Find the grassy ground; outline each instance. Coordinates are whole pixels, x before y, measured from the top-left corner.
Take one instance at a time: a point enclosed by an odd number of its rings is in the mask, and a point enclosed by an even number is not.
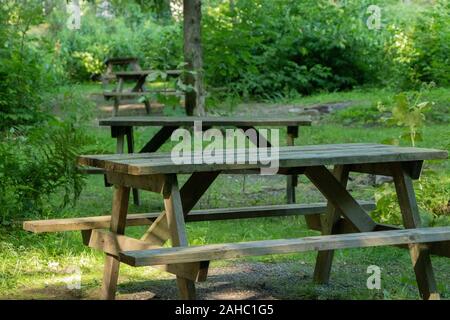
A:
[[[212,263],[210,280],[198,285],[200,298],[212,299],[216,298],[337,299],[417,299],[418,294],[408,252],[393,248],[369,248],[337,251],[335,258],[331,284],[327,286],[312,285],[312,276],[316,253],[309,253],[260,257]],[[97,299],[101,280],[103,255],[82,246],[80,233],[70,233],[33,235],[19,230],[0,229],[0,299],[22,298],[27,299]],[[311,127],[301,129],[297,144],[310,144],[356,142],[379,142],[399,135],[402,129],[383,126],[376,121],[379,116],[374,107],[378,100],[388,103],[393,93],[380,89],[333,94],[323,94],[274,104],[239,104],[231,108],[237,114],[290,114],[288,110],[295,106],[351,101],[353,107],[322,118]],[[318,234],[307,229],[302,217],[289,217],[230,221],[192,223],[187,226],[190,244],[197,244],[299,237]],[[285,180],[281,177],[221,176],[196,207],[201,208],[284,203]],[[416,182],[421,209],[427,225],[450,225],[450,211],[447,203],[450,199],[450,161],[427,162],[424,175],[439,181],[439,192],[430,195],[426,185]],[[176,285],[173,277],[150,268],[134,268],[122,266],[119,284],[119,298],[149,298],[148,289],[156,294],[156,298],[165,299],[176,297]],[[436,88],[426,98],[437,102],[435,110],[423,131],[424,140],[418,146],[450,150],[448,117],[450,91]],[[62,210],[58,215],[64,217],[97,215],[109,213],[111,204],[111,188],[104,188],[102,176],[88,176],[86,186],[76,206]],[[96,139],[95,149],[113,153],[115,146],[107,128],[98,128],[97,118],[107,116],[97,105],[75,105],[73,110],[56,110],[63,116],[67,113],[86,114],[89,128]],[[353,175],[349,188],[358,199],[373,200],[392,186],[373,187],[362,175]],[[450,264],[448,259],[432,257],[442,298],[450,299]],[[162,210],[162,201],[158,195],[143,193],[141,207],[131,206],[132,213]],[[296,194],[301,202],[324,201],[319,193],[302,178]],[[382,271],[382,290],[370,290],[366,288],[367,267],[371,265],[378,265]],[[138,147],[144,144],[155,129],[139,128],[135,134]],[[70,277],[78,268],[81,273],[81,288],[71,290],[67,286]],[[83,85],[71,89],[77,92],[93,94],[99,86]],[[127,235],[139,237],[146,228],[136,227],[127,229]],[[215,110],[226,114],[230,108],[228,104],[219,104]],[[431,213],[430,208],[444,208]],[[163,148],[169,150],[169,144]]]

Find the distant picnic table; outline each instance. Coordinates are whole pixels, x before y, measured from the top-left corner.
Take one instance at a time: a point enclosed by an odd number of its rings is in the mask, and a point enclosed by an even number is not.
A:
[[[117,86],[111,91],[104,91],[103,94],[106,100],[114,99],[113,116],[117,116],[122,99],[123,100],[128,99],[138,99],[142,97],[146,97],[151,94],[175,95],[180,94],[173,88],[152,89],[148,90],[145,86],[147,78],[151,73],[162,72],[155,70],[138,70],[134,71],[125,71],[115,72],[114,75],[117,79]],[[178,70],[167,70],[165,71],[161,71],[169,77],[177,77],[181,75],[182,71]],[[147,114],[151,114],[151,105],[149,99],[144,99],[143,102],[145,106]],[[129,90],[125,90],[124,85],[127,81],[134,82],[134,86]]]
[[[106,253],[103,278],[102,295],[103,299],[115,299],[120,262],[133,266],[158,266],[163,270],[175,274],[181,299],[196,299],[195,281],[206,281],[210,260],[238,258],[271,254],[282,254],[309,251],[319,251],[313,278],[319,283],[326,283],[329,279],[334,250],[339,249],[392,245],[409,250],[420,293],[424,299],[439,299],[438,287],[434,275],[430,258],[431,254],[450,257],[450,227],[422,228],[412,181],[419,178],[424,160],[447,159],[448,155],[446,151],[431,149],[400,147],[376,144],[356,143],[352,144],[316,145],[280,148],[278,160],[279,167],[278,174],[284,175],[303,174],[327,200],[327,204],[303,205],[261,206],[207,210],[192,210],[201,197],[221,173],[233,171],[237,174],[243,169],[259,171],[266,165],[259,163],[222,163],[211,165],[207,161],[175,164],[170,154],[162,153],[87,155],[79,157],[79,164],[105,169],[108,182],[115,185],[111,216],[33,221],[24,222],[24,229],[34,232],[46,232],[82,230],[84,244]],[[257,241],[189,246],[186,222],[282,216],[287,215],[304,215],[309,228],[321,231],[323,235],[294,239],[261,240]],[[375,222],[366,211],[374,208],[355,200],[346,187],[350,172],[385,175],[393,177],[405,229]],[[128,201],[131,187],[162,194],[165,210],[159,213],[128,215]],[[151,225],[140,240],[124,235],[126,226]],[[189,178],[180,189],[178,182],[179,174],[190,174]],[[236,156],[249,153],[248,149],[234,151]],[[163,247],[169,239],[173,247]],[[194,153],[191,160],[197,159],[199,155]],[[331,172],[326,166],[335,166]]]
[[[106,66],[105,71],[101,78],[103,86],[106,86],[112,80],[116,80],[115,72],[120,71],[124,71],[128,70],[135,71],[140,71],[141,69],[139,63],[139,59],[136,57],[112,57],[114,58],[109,58],[104,61],[104,65]],[[118,66],[121,70],[116,70]]]
[[[124,144],[126,139],[129,153],[135,152],[133,129],[135,127],[161,127],[139,151],[139,153],[156,152],[165,142],[169,141],[173,132],[180,127],[193,128],[195,123],[201,123],[203,131],[213,127],[230,127],[242,129],[244,132],[248,129],[253,129],[257,132],[257,137],[248,137],[254,145],[271,147],[270,141],[260,134],[258,127],[285,127],[287,136],[286,144],[290,146],[294,145],[294,141],[299,135],[299,126],[310,126],[312,121],[309,117],[275,117],[239,116],[207,116],[203,117],[191,116],[173,116],[169,117],[165,116],[143,116],[133,117],[129,117],[115,117],[99,120],[99,126],[109,126],[111,129],[111,136],[117,140],[116,147],[116,153],[124,153]],[[295,203],[295,188],[297,184],[297,175],[289,175],[287,179],[286,195],[288,203]],[[133,190],[133,196],[135,204],[139,206],[139,195],[137,190]]]

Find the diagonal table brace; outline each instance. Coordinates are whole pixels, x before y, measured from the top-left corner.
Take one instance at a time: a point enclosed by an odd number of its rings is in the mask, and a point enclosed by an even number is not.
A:
[[[305,174],[308,178],[333,206],[340,210],[343,214],[355,228],[361,232],[374,231],[376,224],[345,188],[325,166],[312,166],[314,167],[309,167],[305,170]]]

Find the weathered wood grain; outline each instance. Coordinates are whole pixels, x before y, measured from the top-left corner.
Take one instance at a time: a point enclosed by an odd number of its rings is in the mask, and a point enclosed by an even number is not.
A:
[[[116,234],[124,234],[126,224],[126,220],[130,190],[128,187],[117,187],[114,192],[112,211],[110,226],[110,231]],[[106,300],[111,300],[115,299],[119,271],[120,259],[116,256],[106,254],[105,259],[102,290],[102,298]]]
[[[98,122],[100,126],[173,126],[193,126],[195,122],[201,121],[204,127],[213,126],[232,126],[234,127],[241,126],[310,126],[312,121],[309,117],[281,117],[271,118],[267,117],[229,116],[225,117],[207,116],[203,117],[193,116],[150,116],[152,117],[144,116],[132,116],[128,117],[117,117],[102,119]]]
[[[314,216],[324,213],[326,209],[326,203],[311,203],[309,204],[299,204],[277,205],[248,207],[193,210],[185,218],[186,222],[194,222],[224,220],[256,218],[265,217],[278,217],[296,215]],[[74,231],[108,228],[112,217],[109,215],[103,216],[57,219],[26,221],[23,224],[23,229],[35,233],[53,232]],[[151,225],[154,220],[162,213],[160,212],[154,212],[152,213],[131,214],[127,215],[126,226],[132,226]],[[364,210],[369,211],[373,210],[375,206],[374,202],[364,201],[358,201]]]
[[[319,251],[317,256],[313,279],[316,283],[325,284],[329,282],[334,252],[333,250],[328,250],[326,251]],[[326,214],[321,216],[321,227],[322,235],[337,234],[337,223],[342,215],[342,211],[336,208],[330,201],[327,206]],[[347,186],[349,174],[349,166],[336,166],[333,171],[333,174],[338,182],[345,188]]]
[[[169,229],[171,242],[173,247],[188,247],[188,239],[187,237],[183,210],[180,192],[178,187],[178,183],[176,175],[171,175],[167,177],[164,195],[164,201],[167,224]],[[194,281],[177,275],[177,282],[181,299],[196,299],[196,294]],[[192,265],[183,265],[182,268],[187,269],[192,268]]]
[[[450,240],[450,227],[439,227],[435,228],[424,228],[397,230],[369,232],[340,235],[331,235],[290,239],[270,240],[210,245],[185,247],[181,248],[166,248],[151,250],[125,252],[121,254],[121,261],[133,266],[140,266],[164,264],[193,262],[197,261],[225,259],[272,254],[284,254],[298,252],[324,250],[380,246],[400,244],[419,243],[437,242]]]
[[[446,159],[448,155],[447,151],[432,149],[400,147],[372,144],[348,144],[344,145],[330,145],[283,147],[279,149],[278,160],[280,168],[307,167],[315,166],[372,163],[385,163],[428,160],[433,159]],[[185,173],[230,170],[263,168],[268,166],[260,163],[243,163],[239,164],[215,163],[205,163],[205,157],[197,153],[193,153],[190,164],[174,164],[169,153],[143,154],[137,154],[119,155],[115,154],[109,155],[94,155],[80,156],[78,160],[79,164],[135,175],[145,175],[161,173]],[[235,157],[244,155],[248,160],[250,149],[239,149],[232,151]],[[268,149],[267,154],[272,153]]]
[[[428,300],[438,300],[440,297],[435,279],[430,257],[430,251],[428,247],[423,245],[413,243],[409,245],[410,254],[420,293],[423,299]],[[410,228],[410,230],[415,230],[412,228],[420,228],[421,224],[418,206],[417,205],[411,177],[409,175],[400,163],[394,170],[394,179],[398,200],[400,207],[405,228]]]
[[[356,201],[333,175],[323,166],[318,166],[316,167],[309,167],[305,172],[305,174],[310,180],[320,191],[334,207],[338,209],[340,213],[344,215],[354,227],[360,231],[373,231],[376,225],[370,217],[359,205]]]

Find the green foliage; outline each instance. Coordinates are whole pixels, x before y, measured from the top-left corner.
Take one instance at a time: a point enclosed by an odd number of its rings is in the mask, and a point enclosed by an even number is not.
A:
[[[420,180],[415,183],[416,196],[424,226],[445,225],[450,221],[450,182],[447,176],[444,180],[439,173],[428,169],[422,176]],[[373,217],[379,222],[399,225],[403,224],[394,188],[392,184],[385,184],[378,188],[375,196],[377,208],[372,213]]]
[[[208,83],[214,86],[227,86],[236,91],[261,96],[272,96],[278,93],[289,94],[292,90],[302,93],[310,93],[317,90],[333,90],[350,88],[358,84],[374,81],[375,64],[380,46],[380,39],[365,26],[361,14],[367,2],[352,2],[343,7],[327,1],[291,1],[241,0],[236,2],[232,9],[227,2],[208,8],[204,15],[204,30],[205,66]]]
[[[57,52],[61,63],[70,79],[80,81],[86,81],[103,72],[103,62],[106,58],[124,56],[135,56],[139,58],[141,64],[144,68],[159,69],[174,69],[182,60],[182,43],[181,28],[179,24],[161,24],[150,12],[141,12],[141,6],[133,3],[117,6],[117,17],[110,19],[96,16],[96,7],[92,5],[83,7],[83,13],[81,26],[80,30],[71,30],[66,27],[67,14],[60,9],[55,9],[49,18],[50,28],[52,35],[52,40],[48,47],[48,51]],[[55,42],[59,43],[57,49],[51,45]]]
[[[394,88],[416,88],[420,83],[433,81],[439,85],[449,85],[448,45],[449,35],[448,0],[440,0],[433,4],[424,3],[410,5],[394,0],[363,1],[295,0],[250,0],[216,1],[203,1],[202,38],[205,78],[209,88],[226,89],[229,93],[270,99],[297,96],[314,92],[344,90],[363,85],[388,85]],[[66,25],[67,15],[63,6],[56,6],[44,20],[48,23],[45,35],[40,40],[46,48],[42,55],[46,60],[46,64],[61,81],[65,79],[83,81],[95,78],[104,70],[103,62],[107,57],[122,56],[137,56],[144,68],[163,70],[175,68],[183,59],[183,42],[182,21],[169,17],[168,1],[111,1],[114,18],[98,17],[97,2],[82,2],[83,15],[80,30],[69,30]],[[366,23],[371,13],[366,10],[372,3],[382,7],[382,25],[380,30],[370,30]]]
[[[56,191],[61,190],[62,198],[57,200],[57,206],[63,207],[69,204],[73,204],[79,195],[83,185],[83,176],[76,168],[76,156],[82,152],[90,140],[83,131],[76,127],[70,122],[63,122],[53,119],[45,123],[45,126],[21,130],[11,129],[3,138],[0,143],[0,205],[1,211],[0,220],[1,224],[9,224],[12,220],[16,221],[27,217],[48,215],[54,207],[51,200]]]
[[[395,87],[406,88],[418,87],[423,82],[434,82],[440,86],[448,86],[450,83],[450,65],[448,56],[450,39],[450,2],[447,0],[437,0],[432,5],[426,6],[424,10],[415,14],[415,19],[410,19],[406,18],[402,21],[388,24],[387,29],[390,34],[385,46],[386,58],[383,64],[386,76],[384,82],[391,84]]]
[[[416,141],[422,141],[422,134],[421,129],[424,125],[425,117],[425,112],[430,109],[433,104],[432,102],[425,101],[421,101],[424,90],[428,90],[430,86],[425,85],[419,92],[414,92],[407,94],[403,92],[398,94],[394,97],[394,105],[390,111],[391,113],[390,117],[386,118],[382,118],[382,120],[389,125],[394,125],[406,128],[399,138],[408,141],[413,147],[416,145]],[[399,145],[399,140],[395,138],[384,142],[387,143]],[[378,107],[381,112],[386,112],[386,107],[380,103]]]
[[[26,125],[35,123],[45,118],[40,109],[42,91],[48,87],[49,83],[43,61],[35,44],[28,34],[32,25],[40,22],[42,18],[40,5],[38,1],[5,1],[0,5],[0,41],[1,45],[0,50],[0,131],[16,125]]]

